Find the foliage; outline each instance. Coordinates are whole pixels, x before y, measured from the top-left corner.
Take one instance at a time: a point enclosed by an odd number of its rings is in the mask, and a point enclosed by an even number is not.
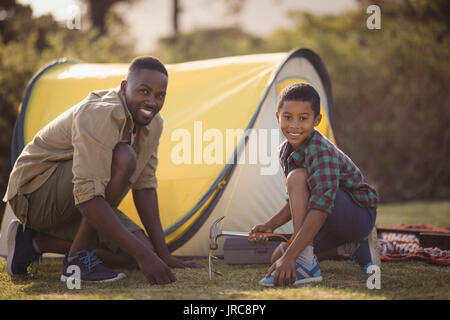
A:
[[[369,180],[376,185],[383,201],[446,198],[450,195],[450,129],[448,125],[450,118],[450,74],[449,35],[439,31],[447,28],[448,20],[442,19],[442,23],[429,23],[425,14],[415,14],[412,20],[408,14],[408,8],[398,5],[394,8],[390,7],[382,18],[382,30],[368,30],[365,25],[365,10],[337,17],[317,17],[306,14],[292,14],[293,18],[301,21],[296,31],[280,31],[272,36],[272,44],[278,40],[278,48],[288,49],[292,42],[303,39],[300,43],[317,51],[325,62],[331,76],[335,105],[335,128],[338,144],[363,170]],[[417,4],[422,2],[417,0],[415,9],[427,10]]]
[[[97,37],[105,36],[108,32],[108,18],[115,13],[111,10],[115,5],[119,3],[131,3],[136,0],[84,0],[82,1],[88,5],[88,15],[93,29],[97,30]],[[122,19],[117,15],[115,15],[117,20],[121,22]]]
[[[105,37],[99,37],[97,31],[79,30],[70,30],[64,25],[55,21],[51,14],[33,18],[31,8],[11,1],[6,5],[0,4],[0,10],[7,13],[5,20],[0,21],[0,114],[0,129],[2,133],[0,137],[0,191],[2,198],[6,188],[11,167],[10,160],[10,145],[14,123],[17,116],[17,111],[22,99],[27,83],[39,69],[54,60],[63,57],[67,57],[94,62],[129,62],[133,56],[131,45],[123,44],[123,34],[118,33]],[[0,212],[3,213],[2,205],[0,205]]]
[[[433,1],[418,0],[374,1],[359,0],[360,7],[357,11],[334,16],[317,16],[303,12],[290,12],[289,18],[295,22],[295,28],[278,30],[264,40],[235,30],[231,34],[229,29],[202,30],[180,35],[173,42],[161,41],[159,53],[166,61],[175,62],[248,53],[289,51],[297,47],[308,47],[317,52],[323,60],[331,77],[335,105],[334,114],[334,129],[339,147],[347,153],[362,170],[368,181],[376,186],[383,202],[418,199],[444,199],[450,197],[450,110],[450,68],[449,31],[450,27],[449,2],[445,0]],[[368,4],[378,4],[381,9],[381,30],[369,30],[366,26]]]
[[[174,35],[160,39],[155,55],[162,58],[167,63],[173,63],[229,56],[247,54],[251,52],[263,52],[263,39],[251,35],[244,32],[239,28],[235,27],[229,27],[227,28],[205,29],[198,29],[188,33]]]

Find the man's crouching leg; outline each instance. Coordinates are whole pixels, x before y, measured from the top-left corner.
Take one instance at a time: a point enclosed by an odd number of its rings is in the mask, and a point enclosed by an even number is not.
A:
[[[105,194],[105,200],[110,204],[112,208],[116,208],[127,191],[128,187],[128,183],[136,168],[136,154],[132,147],[125,143],[118,143],[114,149],[111,166],[111,177],[109,182],[106,187]],[[119,252],[111,252],[108,248],[100,247],[96,247],[95,252],[108,267],[123,267],[127,266],[131,267],[135,265],[133,259],[124,253]],[[75,253],[84,246],[88,246],[92,241],[92,236],[96,234],[95,229],[88,223],[87,219],[83,217],[79,230],[71,248],[71,254]]]
[[[105,190],[106,197],[106,201],[114,208],[118,206],[128,187],[128,182],[136,168],[136,154],[132,147],[125,143],[118,143],[114,149],[111,167],[111,178]]]
[[[105,199],[113,208],[117,207],[121,200],[121,196],[125,193],[128,182],[136,167],[136,155],[133,149],[127,143],[118,143],[114,149],[113,154],[111,168],[111,177],[109,182],[106,187],[105,194]],[[84,216],[83,216],[77,233],[72,244],[69,254],[69,258],[75,256],[78,251],[92,247],[93,239],[96,235],[96,231]]]

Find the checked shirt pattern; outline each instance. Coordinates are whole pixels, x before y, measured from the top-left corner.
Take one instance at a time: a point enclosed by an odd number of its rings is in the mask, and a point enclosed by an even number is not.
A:
[[[353,161],[318,131],[314,129],[298,149],[294,151],[286,139],[280,146],[279,153],[280,163],[286,178],[292,169],[301,168],[306,168],[308,175],[307,181],[310,192],[310,197],[308,205],[308,210],[315,209],[331,214],[333,210],[334,202],[338,188],[340,188],[348,193],[357,204],[362,207],[376,207],[378,203],[378,196],[376,191],[373,187],[366,183],[362,174],[358,167],[353,162]]]

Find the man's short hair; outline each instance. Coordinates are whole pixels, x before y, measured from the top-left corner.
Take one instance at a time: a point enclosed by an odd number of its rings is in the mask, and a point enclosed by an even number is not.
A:
[[[277,111],[279,112],[285,101],[303,101],[310,102],[316,118],[320,113],[320,97],[316,90],[312,86],[305,83],[293,83],[282,90],[279,96],[279,99],[277,107]]]
[[[136,57],[131,63],[128,70],[128,75],[132,73],[137,70],[145,69],[158,71],[162,73],[168,77],[168,73],[164,65],[161,61],[154,57],[150,56],[143,56],[139,57]]]

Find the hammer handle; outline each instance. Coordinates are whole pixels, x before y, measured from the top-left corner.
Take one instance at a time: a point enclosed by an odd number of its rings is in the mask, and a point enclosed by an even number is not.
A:
[[[260,236],[265,236],[269,238],[279,238],[285,240],[285,241],[290,243],[292,241],[289,239],[284,235],[276,233],[249,233],[248,238],[249,240],[253,240],[259,237]]]

